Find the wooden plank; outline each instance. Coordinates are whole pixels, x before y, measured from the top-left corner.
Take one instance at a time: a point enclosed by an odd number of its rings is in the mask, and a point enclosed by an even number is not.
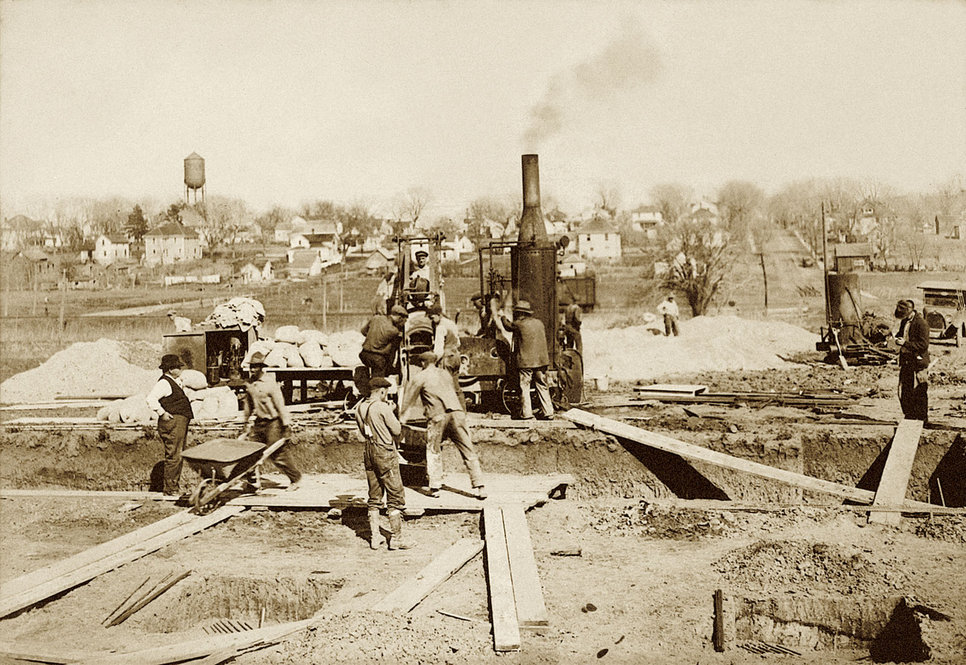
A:
[[[523,506],[504,504],[502,509],[511,576],[519,626],[548,626],[548,615],[544,600],[543,592],[535,559],[529,530]]]
[[[0,617],[5,617],[43,601],[53,596],[73,588],[124,564],[142,557],[172,543],[205,529],[247,509],[239,506],[224,506],[207,515],[203,516],[189,515],[193,520],[142,541],[133,543],[118,551],[53,577],[17,594],[0,598]]]
[[[521,642],[509,562],[502,508],[498,505],[490,503],[483,509],[486,551],[486,572],[488,584],[494,643],[494,649],[499,652],[520,650]]]
[[[437,587],[448,579],[483,550],[484,541],[476,539],[461,539],[438,555],[413,578],[394,590],[373,607],[374,611],[409,612]]]
[[[36,489],[0,489],[0,498],[44,497],[49,498],[109,498],[133,500],[166,500],[175,501],[178,497],[169,497],[165,499],[166,495],[160,492],[140,491],[110,491],[88,490],[47,489],[40,488]]]
[[[72,556],[8,581],[0,586],[0,604],[8,598],[30,590],[48,581],[115,554],[140,542],[145,541],[190,522],[196,517],[185,510],[83,551]]]
[[[890,450],[883,469],[879,484],[874,497],[873,506],[888,505],[901,505],[904,501],[909,479],[923,428],[923,421],[903,419],[899,424],[890,446]],[[901,517],[899,512],[884,511],[870,513],[867,522],[898,526]]]
[[[578,409],[570,409],[562,414],[563,417],[582,425],[605,432],[689,459],[695,460],[781,482],[809,490],[829,494],[868,505],[874,498],[873,492],[829,481],[739,458],[684,442]],[[903,505],[909,508],[928,508],[931,504],[907,500]]]
[[[664,393],[678,393],[690,395],[696,395],[707,391],[707,386],[698,384],[653,384],[646,386],[639,386],[634,388],[635,391],[641,393],[657,392]]]

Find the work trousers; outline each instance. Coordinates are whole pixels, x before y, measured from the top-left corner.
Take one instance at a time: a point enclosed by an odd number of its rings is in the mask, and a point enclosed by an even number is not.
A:
[[[283,427],[280,418],[273,419],[256,419],[251,434],[251,440],[270,445],[282,438],[282,431]],[[269,459],[286,475],[291,483],[296,483],[300,481],[302,475],[295,465],[292,453],[292,442],[286,442],[281,448],[271,455]]]
[[[392,361],[391,356],[389,356],[366,350],[362,350],[359,355],[360,361],[370,369],[370,378],[381,377],[385,377],[392,365]]]
[[[186,440],[189,418],[182,415],[175,415],[158,419],[158,432],[163,445],[164,459],[164,471],[163,490],[165,494],[176,495],[180,494],[180,478],[183,464],[182,453]]]
[[[472,487],[482,487],[484,483],[478,455],[470,437],[466,422],[466,413],[462,411],[450,411],[431,420],[427,426],[426,459],[429,487],[434,490],[442,487],[443,474],[442,451],[442,441],[447,438],[454,443],[461,455],[468,472]]]
[[[669,336],[673,334],[674,336],[678,336],[679,334],[677,322],[677,318],[674,316],[669,314],[665,314],[664,317],[665,332],[665,336]]]
[[[547,377],[546,366],[534,368],[520,368],[519,372],[522,404],[521,409],[521,417],[525,419],[533,417],[533,412],[530,393],[532,383],[536,389],[542,415],[549,418],[553,416],[554,410],[550,394]]]
[[[899,366],[899,401],[905,419],[927,421],[928,411],[928,382],[921,382],[917,380],[915,366],[911,364]]]
[[[387,509],[402,511],[405,507],[405,494],[401,478],[397,452],[367,441],[365,445],[364,462],[368,487],[368,499],[367,504],[369,509],[378,509],[382,507],[384,493]]]

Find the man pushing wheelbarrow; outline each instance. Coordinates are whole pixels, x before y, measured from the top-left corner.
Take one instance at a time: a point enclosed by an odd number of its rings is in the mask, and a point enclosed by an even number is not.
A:
[[[281,390],[274,378],[263,370],[266,366],[264,353],[255,352],[250,359],[250,378],[246,383],[243,411],[246,427],[241,438],[263,443],[270,446],[281,439],[287,439],[285,443],[269,456],[275,464],[289,479],[288,491],[293,491],[298,489],[302,474],[295,465],[290,444],[291,434],[291,417],[285,405]],[[254,423],[248,423],[253,412],[255,417]]]

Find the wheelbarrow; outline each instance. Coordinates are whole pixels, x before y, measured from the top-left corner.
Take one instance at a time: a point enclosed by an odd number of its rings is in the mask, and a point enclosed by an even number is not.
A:
[[[250,473],[254,471],[256,478],[256,491],[260,484],[260,472],[262,464],[288,441],[284,437],[268,446],[262,443],[243,439],[217,438],[184,451],[182,457],[190,467],[203,477],[191,495],[189,500],[195,512],[199,514],[206,514],[217,506],[216,499],[226,491],[245,482]]]

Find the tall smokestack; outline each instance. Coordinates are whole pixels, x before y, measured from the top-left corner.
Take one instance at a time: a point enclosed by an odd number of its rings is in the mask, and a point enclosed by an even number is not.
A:
[[[531,243],[542,244],[548,241],[541,208],[538,154],[526,154],[521,156],[522,164],[523,196],[523,211],[521,217],[518,239],[519,243]]]

